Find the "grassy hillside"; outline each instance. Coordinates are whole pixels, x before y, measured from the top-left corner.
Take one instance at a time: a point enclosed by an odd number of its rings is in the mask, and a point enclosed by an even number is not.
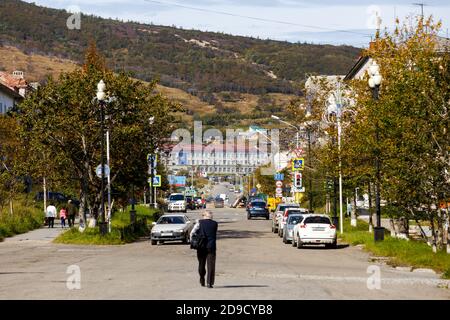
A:
[[[274,93],[261,96],[250,94],[245,94],[233,92],[221,92],[212,94],[213,105],[203,101],[198,97],[190,94],[180,89],[167,87],[161,85],[157,85],[157,91],[174,101],[183,105],[186,110],[186,114],[181,117],[186,122],[192,122],[193,119],[204,121],[205,125],[214,125],[217,118],[217,111],[216,106],[222,105],[224,109],[222,112],[233,110],[232,114],[225,115],[225,118],[232,115],[235,120],[239,117],[239,121],[234,121],[235,126],[240,127],[258,123],[254,116],[255,109],[258,109],[266,103],[273,103],[277,105],[273,110],[279,111],[296,96],[284,94]],[[56,79],[63,72],[69,72],[75,69],[78,65],[75,61],[37,54],[26,54],[22,51],[14,47],[8,46],[4,46],[0,48],[0,70],[11,73],[15,70],[19,70],[24,71],[26,79],[30,82],[44,82],[49,75]]]
[[[82,15],[82,30],[69,30],[65,25],[70,14],[63,10],[50,9],[16,0],[1,0],[0,5],[0,43],[20,48],[27,54],[36,53],[55,56],[80,62],[90,41],[95,41],[98,47],[107,57],[109,64],[113,69],[131,71],[137,78],[148,81],[159,77],[162,85],[179,88],[199,96],[202,100],[207,100],[210,93],[228,91],[257,94],[272,93],[294,93],[298,91],[294,82],[303,81],[307,73],[330,74],[343,74],[351,67],[360,49],[345,46],[298,44],[213,33],[120,21]]]

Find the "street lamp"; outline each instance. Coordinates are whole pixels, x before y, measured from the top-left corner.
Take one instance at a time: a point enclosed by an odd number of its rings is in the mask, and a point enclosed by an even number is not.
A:
[[[381,225],[380,185],[381,180],[380,171],[380,164],[379,153],[376,149],[375,163],[376,181],[375,185],[376,191],[376,210],[377,224],[374,230],[374,241],[384,241],[384,229]],[[368,84],[371,90],[374,101],[379,101],[379,91],[382,80],[382,77],[379,71],[380,69],[378,64],[373,60],[368,69],[369,77]],[[375,125],[376,144],[378,150],[379,139],[379,135],[378,120],[376,120]]]
[[[105,173],[105,157],[104,153],[105,149],[105,136],[104,132],[105,112],[104,113],[106,93],[105,92],[106,86],[103,80],[100,80],[97,86],[97,93],[96,95],[99,102],[101,115],[101,221],[99,224],[100,234],[104,235],[107,233],[105,211],[104,187]]]
[[[343,212],[342,177],[342,172],[341,149],[341,137],[342,129],[341,122],[342,110],[343,98],[343,94],[340,81],[337,82],[337,87],[334,93],[330,94],[330,95],[327,101],[327,109],[326,116],[333,114],[336,116],[337,127],[338,131],[338,146],[339,168],[339,192],[340,214],[340,233],[343,234]],[[336,223],[337,217],[334,217],[333,223]],[[332,122],[328,120],[324,119],[326,122]]]

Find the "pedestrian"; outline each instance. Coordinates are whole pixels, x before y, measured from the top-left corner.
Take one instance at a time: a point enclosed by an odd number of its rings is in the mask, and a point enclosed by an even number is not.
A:
[[[48,220],[48,228],[54,228],[54,221],[57,215],[57,210],[55,206],[54,206],[52,202],[46,209],[46,216]]]
[[[65,221],[67,217],[67,209],[65,207],[61,207],[59,214],[60,215],[61,225],[62,228],[65,228]]]
[[[69,200],[68,202],[67,209],[68,219],[68,223],[69,227],[74,227],[75,225],[75,218],[77,214],[77,209],[75,205],[72,200]]]
[[[195,234],[204,236],[206,244],[204,248],[197,248],[197,256],[199,265],[198,270],[200,278],[200,282],[201,286],[205,286],[205,275],[207,275],[206,279],[206,283],[208,288],[213,288],[215,277],[216,248],[216,240],[218,227],[218,223],[212,219],[213,216],[211,211],[205,211],[203,214],[203,219],[198,220],[196,224],[191,232],[191,240],[194,234]]]

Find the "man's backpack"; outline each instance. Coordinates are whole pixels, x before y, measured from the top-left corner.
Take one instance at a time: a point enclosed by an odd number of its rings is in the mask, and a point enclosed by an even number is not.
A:
[[[191,249],[198,250],[205,250],[207,247],[207,238],[203,230],[202,225],[199,221],[199,228],[192,236],[191,242],[190,243]]]

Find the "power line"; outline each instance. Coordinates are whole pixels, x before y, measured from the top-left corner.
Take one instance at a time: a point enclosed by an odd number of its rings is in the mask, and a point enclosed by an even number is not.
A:
[[[355,34],[368,36],[370,34],[365,33],[347,30],[341,30],[330,28],[310,25],[302,24],[271,19],[262,18],[250,16],[236,14],[228,12],[221,11],[189,6],[183,5],[176,3],[172,3],[154,0],[142,0],[146,2],[153,3],[168,6],[172,6],[192,10],[223,15],[248,19],[259,21],[268,22],[286,25],[303,27],[320,30],[337,32]]]

